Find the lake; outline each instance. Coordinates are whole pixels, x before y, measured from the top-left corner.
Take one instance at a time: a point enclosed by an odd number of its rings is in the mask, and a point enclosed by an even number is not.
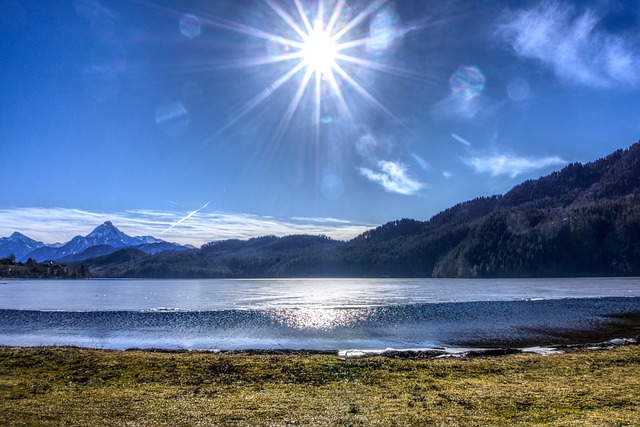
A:
[[[569,279],[497,279],[493,280],[425,279],[148,280],[0,280],[0,345],[32,346],[49,345],[73,345],[97,348],[229,349],[363,349],[501,346],[564,343],[611,338],[640,326],[624,319],[640,314],[640,278],[573,278]]]

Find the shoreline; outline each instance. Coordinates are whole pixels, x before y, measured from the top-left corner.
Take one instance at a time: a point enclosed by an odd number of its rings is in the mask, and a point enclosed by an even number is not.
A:
[[[548,355],[573,353],[588,350],[611,350],[619,347],[640,345],[640,335],[633,338],[614,338],[609,340],[585,343],[536,345],[524,347],[507,346],[497,347],[486,346],[476,347],[443,347],[411,348],[361,349],[241,349],[234,350],[216,349],[176,349],[152,347],[148,348],[131,348],[121,349],[99,348],[70,345],[21,346],[0,344],[0,349],[38,350],[73,349],[87,351],[125,353],[137,352],[152,354],[209,354],[239,356],[292,356],[315,355],[334,356],[343,360],[370,357],[387,357],[397,359],[437,359],[446,358],[467,359],[479,357],[524,354]]]

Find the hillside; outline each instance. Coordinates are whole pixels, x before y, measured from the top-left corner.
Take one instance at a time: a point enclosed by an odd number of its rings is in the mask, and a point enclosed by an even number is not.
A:
[[[604,158],[588,164],[575,163],[540,179],[526,181],[501,196],[479,198],[459,204],[436,215],[427,221],[404,219],[391,222],[366,232],[347,242],[335,241],[322,236],[259,237],[245,241],[231,240],[208,243],[200,249],[181,252],[131,257],[124,261],[105,262],[103,257],[86,261],[94,275],[105,277],[515,277],[640,275],[640,142],[625,150],[619,150]]]

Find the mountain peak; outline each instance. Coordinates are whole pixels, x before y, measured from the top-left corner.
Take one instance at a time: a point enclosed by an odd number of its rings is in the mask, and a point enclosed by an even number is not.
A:
[[[93,231],[100,230],[115,230],[119,231],[113,224],[111,221],[105,221],[105,222],[95,228]]]
[[[111,221],[105,221],[104,223],[98,226],[90,233],[85,237],[90,239],[93,238],[99,238],[97,239],[105,238],[130,239],[130,236],[128,236],[124,233],[120,231],[117,227],[115,227]]]
[[[43,246],[43,243],[42,243],[30,238],[27,236],[21,233],[16,231],[16,232],[12,233],[8,239],[12,241],[22,242],[23,243],[31,245],[38,244],[42,244]]]
[[[14,254],[19,261],[25,254],[26,254],[45,245],[44,243],[34,240],[23,234],[16,231],[9,236],[0,238],[0,257],[2,257]]]

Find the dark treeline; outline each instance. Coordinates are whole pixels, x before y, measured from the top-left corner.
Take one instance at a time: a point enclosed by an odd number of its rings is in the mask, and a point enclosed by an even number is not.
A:
[[[625,150],[619,150],[605,158],[589,164],[575,163],[540,179],[527,181],[501,196],[479,198],[459,204],[436,215],[428,221],[405,219],[391,222],[366,232],[347,242],[336,241],[323,236],[296,235],[283,237],[267,236],[242,241],[233,239],[208,243],[200,248],[179,253],[166,253],[150,256],[134,249],[123,250],[108,256],[87,261],[96,277],[113,277],[239,278],[248,277],[519,277],[640,275],[640,142]]]
[[[0,278],[16,278],[37,279],[64,278],[69,279],[86,278],[90,278],[90,272],[88,267],[84,265],[79,266],[59,264],[51,261],[47,262],[39,263],[30,258],[24,263],[15,261],[15,256],[10,255],[8,258],[0,258]]]

